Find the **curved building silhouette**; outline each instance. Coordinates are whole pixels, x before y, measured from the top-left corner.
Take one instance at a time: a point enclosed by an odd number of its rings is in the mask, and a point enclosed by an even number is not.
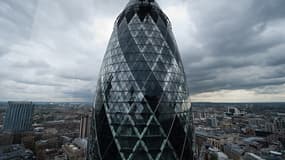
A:
[[[104,58],[97,86],[97,93],[93,112],[91,128],[91,135],[89,139],[88,150],[88,159],[93,160],[193,160],[192,141],[192,121],[191,106],[188,100],[188,93],[185,74],[175,39],[174,38],[169,20],[154,0],[130,0],[126,7],[118,17],[115,23],[114,29]]]

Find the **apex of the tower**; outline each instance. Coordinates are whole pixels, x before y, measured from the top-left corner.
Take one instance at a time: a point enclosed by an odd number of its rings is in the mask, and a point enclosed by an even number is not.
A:
[[[148,15],[151,16],[154,21],[155,22],[156,22],[160,19],[161,19],[165,26],[171,26],[169,21],[167,17],[163,12],[156,1],[154,0],[130,0],[125,8],[122,12],[119,16],[118,15],[117,22],[118,26],[122,21],[125,17],[128,23],[129,23],[133,16],[135,15],[139,16],[140,20],[143,21]]]

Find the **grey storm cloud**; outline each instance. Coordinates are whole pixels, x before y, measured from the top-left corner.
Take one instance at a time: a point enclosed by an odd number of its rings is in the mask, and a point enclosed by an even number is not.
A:
[[[18,99],[43,101],[47,100],[62,101],[89,101],[93,99],[99,72],[102,61],[115,18],[124,7],[128,0],[85,0],[84,2],[76,0],[30,0],[26,1],[18,0],[1,0],[0,5],[0,100]],[[210,0],[157,0],[171,20],[181,54],[190,89],[192,95],[223,90],[236,90],[243,89],[253,91],[257,94],[285,94],[284,88],[285,84],[285,29],[285,0],[242,0],[235,2],[224,0],[218,0],[214,2]]]
[[[0,3],[0,27],[1,25],[0,33],[1,37],[0,42],[0,56],[8,52],[9,47],[14,43],[18,42],[20,40],[26,39],[30,38],[32,30],[32,27],[34,15],[36,8],[37,5],[36,0],[30,0],[24,3],[23,3],[19,0],[2,0]]]
[[[283,28],[285,27],[285,12],[284,8],[285,2],[281,0],[265,1],[267,0],[242,0],[234,3],[223,0],[215,1],[215,4],[205,0],[199,1],[189,1],[189,14],[196,29],[195,34],[188,34],[193,37],[200,46],[186,45],[182,50],[182,56],[185,63],[185,68],[189,82],[192,94],[201,93],[208,91],[218,91],[224,89],[234,90],[235,89],[252,89],[262,87],[269,85],[281,85],[285,83],[285,75],[283,71],[285,62],[284,56],[285,38],[285,33]]]
[[[82,99],[80,100],[88,101],[92,100],[94,97],[94,92],[92,90],[86,89],[81,89],[83,90],[71,91],[67,91],[63,92],[66,96],[71,97],[76,97]]]

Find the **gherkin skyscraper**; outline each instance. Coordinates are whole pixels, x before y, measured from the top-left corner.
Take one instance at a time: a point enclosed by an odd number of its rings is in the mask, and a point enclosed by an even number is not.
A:
[[[174,38],[169,20],[154,0],[130,0],[126,7],[118,17],[115,23],[114,29],[107,48],[101,69],[99,79],[97,85],[97,91],[91,126],[91,134],[88,145],[88,159],[93,160],[193,160],[192,141],[192,136],[193,132],[192,125],[191,105],[188,101],[188,91],[186,83],[186,78],[176,42]]]

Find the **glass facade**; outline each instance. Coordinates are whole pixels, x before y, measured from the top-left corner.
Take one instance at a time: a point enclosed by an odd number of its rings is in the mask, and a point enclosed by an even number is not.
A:
[[[166,15],[162,12],[157,3],[152,0],[131,0],[123,11],[116,20],[114,28],[103,62],[97,86],[97,93],[93,112],[91,128],[91,135],[89,139],[88,150],[88,159],[97,160],[182,160],[189,160],[193,159],[192,143],[192,122],[191,105],[188,101],[188,93],[185,74],[177,46],[172,32],[171,25]]]
[[[16,133],[19,133],[28,131],[32,131],[33,129],[32,125],[33,117],[34,104],[31,103],[33,102],[15,102],[9,101],[8,103],[9,107],[7,109],[4,124],[4,131]]]

